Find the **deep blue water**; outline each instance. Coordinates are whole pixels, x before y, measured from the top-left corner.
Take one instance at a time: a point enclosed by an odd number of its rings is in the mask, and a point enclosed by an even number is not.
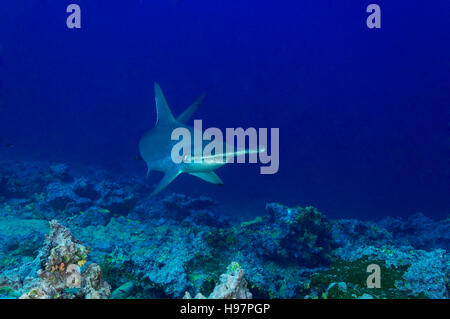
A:
[[[382,8],[382,29],[370,31],[365,25],[367,1],[194,1],[132,0],[124,1],[76,0],[66,1],[34,0],[14,1],[0,1],[0,153],[2,158],[41,159],[66,162],[73,165],[95,164],[115,171],[122,176],[146,173],[144,162],[134,160],[140,136],[154,125],[156,116],[153,93],[153,81],[160,84],[174,113],[178,114],[202,93],[206,93],[206,99],[196,115],[206,126],[227,127],[280,127],[280,171],[274,175],[259,175],[259,165],[229,165],[217,171],[226,184],[222,187],[213,187],[191,176],[180,176],[166,192],[175,191],[193,195],[203,194],[216,198],[231,214],[261,210],[267,201],[278,201],[285,204],[314,205],[327,215],[376,219],[388,215],[408,215],[420,211],[435,217],[447,217],[450,206],[449,124],[450,120],[450,6],[448,1],[376,1]],[[79,4],[82,10],[82,27],[79,31],[66,29],[66,6],[72,2]],[[148,183],[156,183],[162,176],[153,172]]]

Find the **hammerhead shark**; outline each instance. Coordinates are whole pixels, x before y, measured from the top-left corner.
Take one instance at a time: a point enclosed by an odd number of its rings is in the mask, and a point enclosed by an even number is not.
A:
[[[204,95],[201,96],[180,115],[176,119],[173,115],[170,109],[159,85],[155,81],[154,85],[157,119],[155,127],[144,134],[141,138],[139,144],[140,153],[147,165],[147,175],[153,170],[159,171],[165,174],[159,184],[154,190],[150,196],[154,196],[167,186],[181,173],[188,173],[214,184],[224,184],[220,178],[213,170],[226,163],[208,160],[202,158],[194,162],[186,163],[187,162],[176,163],[172,160],[171,153],[173,147],[177,141],[172,141],[171,136],[174,129],[182,127],[187,129],[193,134],[194,128],[187,125],[186,124],[203,100]]]

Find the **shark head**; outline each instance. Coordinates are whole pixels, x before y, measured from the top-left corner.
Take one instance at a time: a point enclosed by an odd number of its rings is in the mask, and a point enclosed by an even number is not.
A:
[[[203,95],[187,108],[182,114],[175,118],[170,109],[159,85],[156,83],[154,84],[157,119],[155,127],[144,134],[140,140],[139,145],[140,154],[148,166],[147,175],[152,170],[163,172],[164,176],[151,195],[154,196],[167,186],[181,173],[188,173],[211,183],[220,185],[224,183],[214,171],[214,170],[224,165],[229,157],[262,152],[262,149],[253,151],[249,150],[239,150],[227,153],[221,153],[207,156],[203,155],[203,149],[195,150],[196,144],[192,141],[192,146],[191,155],[186,155],[181,162],[177,163],[172,159],[172,151],[177,141],[172,140],[172,134],[175,129],[183,128],[189,131],[191,136],[195,136],[196,130],[186,124],[201,103],[204,97]],[[222,144],[218,141],[218,149],[227,149],[226,145]]]
[[[152,193],[152,197],[157,194],[174,180],[180,173],[188,173],[214,184],[223,184],[222,180],[212,171],[224,164],[217,161],[217,159],[205,158],[185,158],[185,160],[178,164],[173,161],[171,155],[172,149],[176,142],[170,138],[174,129],[182,127],[187,129],[193,133],[193,128],[186,125],[186,124],[200,104],[204,97],[203,95],[187,108],[182,114],[175,118],[170,109],[159,85],[155,82],[154,86],[157,117],[156,124],[154,128],[144,134],[140,139],[139,146],[140,153],[147,165],[147,175],[153,170],[159,171],[164,173],[164,177]]]

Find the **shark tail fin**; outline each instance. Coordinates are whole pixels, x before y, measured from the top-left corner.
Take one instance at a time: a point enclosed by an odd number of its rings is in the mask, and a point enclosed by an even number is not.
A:
[[[154,85],[155,97],[157,116],[157,120],[156,125],[170,123],[175,121],[175,119],[169,107],[162,91],[159,85],[155,82]]]
[[[192,175],[202,179],[210,183],[221,185],[223,185],[223,181],[221,179],[215,172],[211,171],[209,172],[205,172],[189,173]]]
[[[164,176],[158,185],[153,191],[150,196],[153,197],[170,184],[181,172],[182,171],[174,170],[172,171],[170,171],[166,172]]]
[[[181,123],[186,124],[192,116],[202,102],[205,96],[203,93],[197,100],[186,109],[183,113],[178,116],[176,120]]]

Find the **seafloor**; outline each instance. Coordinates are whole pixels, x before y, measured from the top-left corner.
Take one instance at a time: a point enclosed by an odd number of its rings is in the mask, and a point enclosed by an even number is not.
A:
[[[192,198],[178,193],[150,199],[151,186],[137,178],[117,178],[97,169],[76,175],[67,164],[22,163],[3,161],[0,166],[0,298],[178,298],[194,296],[198,298],[355,298],[449,298],[449,267],[450,219],[435,221],[422,214],[411,215],[408,219],[386,218],[375,222],[350,219],[331,219],[313,207],[289,207],[276,203],[269,203],[259,217],[244,222],[236,220],[219,211],[214,201],[207,197]],[[370,263],[380,266],[381,288],[367,288],[367,267]],[[80,276],[70,280],[74,264]]]

